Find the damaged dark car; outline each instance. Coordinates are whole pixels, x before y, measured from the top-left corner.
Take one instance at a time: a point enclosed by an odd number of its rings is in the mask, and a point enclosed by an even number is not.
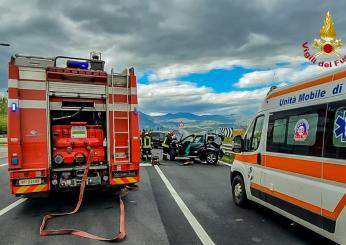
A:
[[[170,160],[175,160],[176,157],[181,157],[188,158],[193,160],[198,159],[208,164],[215,165],[218,161],[218,159],[223,157],[224,153],[221,148],[224,136],[213,133],[208,133],[206,134],[193,134],[183,138],[179,140],[173,140],[170,146]]]

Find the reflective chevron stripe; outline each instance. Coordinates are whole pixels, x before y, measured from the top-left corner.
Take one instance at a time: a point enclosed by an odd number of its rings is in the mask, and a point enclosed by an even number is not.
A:
[[[111,184],[115,185],[126,184],[139,182],[139,177],[126,177],[122,178],[112,178],[111,180]]]
[[[40,184],[42,185],[38,185],[22,186],[17,186],[13,187],[13,193],[16,194],[32,193],[35,192],[48,191],[48,184]]]

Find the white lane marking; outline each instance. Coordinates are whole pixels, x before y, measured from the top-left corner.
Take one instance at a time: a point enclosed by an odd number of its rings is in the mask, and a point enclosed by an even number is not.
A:
[[[9,165],[6,163],[4,164],[0,164],[0,167]]]
[[[23,198],[19,199],[13,203],[6,207],[0,210],[0,216],[1,216],[14,208],[27,200],[27,198]]]
[[[140,163],[140,166],[145,167],[152,166],[152,164],[148,163]]]
[[[158,166],[156,165],[154,166],[159,175],[166,186],[170,193],[188,221],[199,238],[202,243],[203,244],[210,245],[215,244],[211,239],[207,233],[203,228],[195,217],[188,208],[184,202],[175,190],[169,181]]]
[[[232,167],[232,164],[224,162],[225,161],[219,161],[221,160],[217,161],[221,164],[231,167]]]

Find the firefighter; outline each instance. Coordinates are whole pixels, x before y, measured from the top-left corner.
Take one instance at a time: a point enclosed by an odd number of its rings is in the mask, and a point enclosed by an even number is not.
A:
[[[168,156],[170,151],[170,145],[172,141],[173,137],[173,133],[172,132],[168,132],[168,133],[165,138],[161,146],[163,147],[163,160],[168,160]]]
[[[148,132],[146,132],[143,138],[142,143],[142,152],[143,160],[146,161],[150,161],[152,156],[151,153],[153,143],[151,138]]]
[[[143,139],[145,135],[145,130],[143,129],[140,135],[140,145],[141,149],[143,145]]]

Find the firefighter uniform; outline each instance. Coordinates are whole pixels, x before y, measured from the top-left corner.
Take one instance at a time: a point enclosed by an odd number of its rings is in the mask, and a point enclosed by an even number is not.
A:
[[[169,132],[165,138],[161,146],[163,147],[163,160],[168,160],[169,151],[170,149],[170,145],[172,141],[172,134]]]
[[[152,154],[151,156],[152,145],[153,143],[151,138],[149,134],[150,133],[145,133],[145,134],[142,140],[142,156],[144,161],[151,160]]]

